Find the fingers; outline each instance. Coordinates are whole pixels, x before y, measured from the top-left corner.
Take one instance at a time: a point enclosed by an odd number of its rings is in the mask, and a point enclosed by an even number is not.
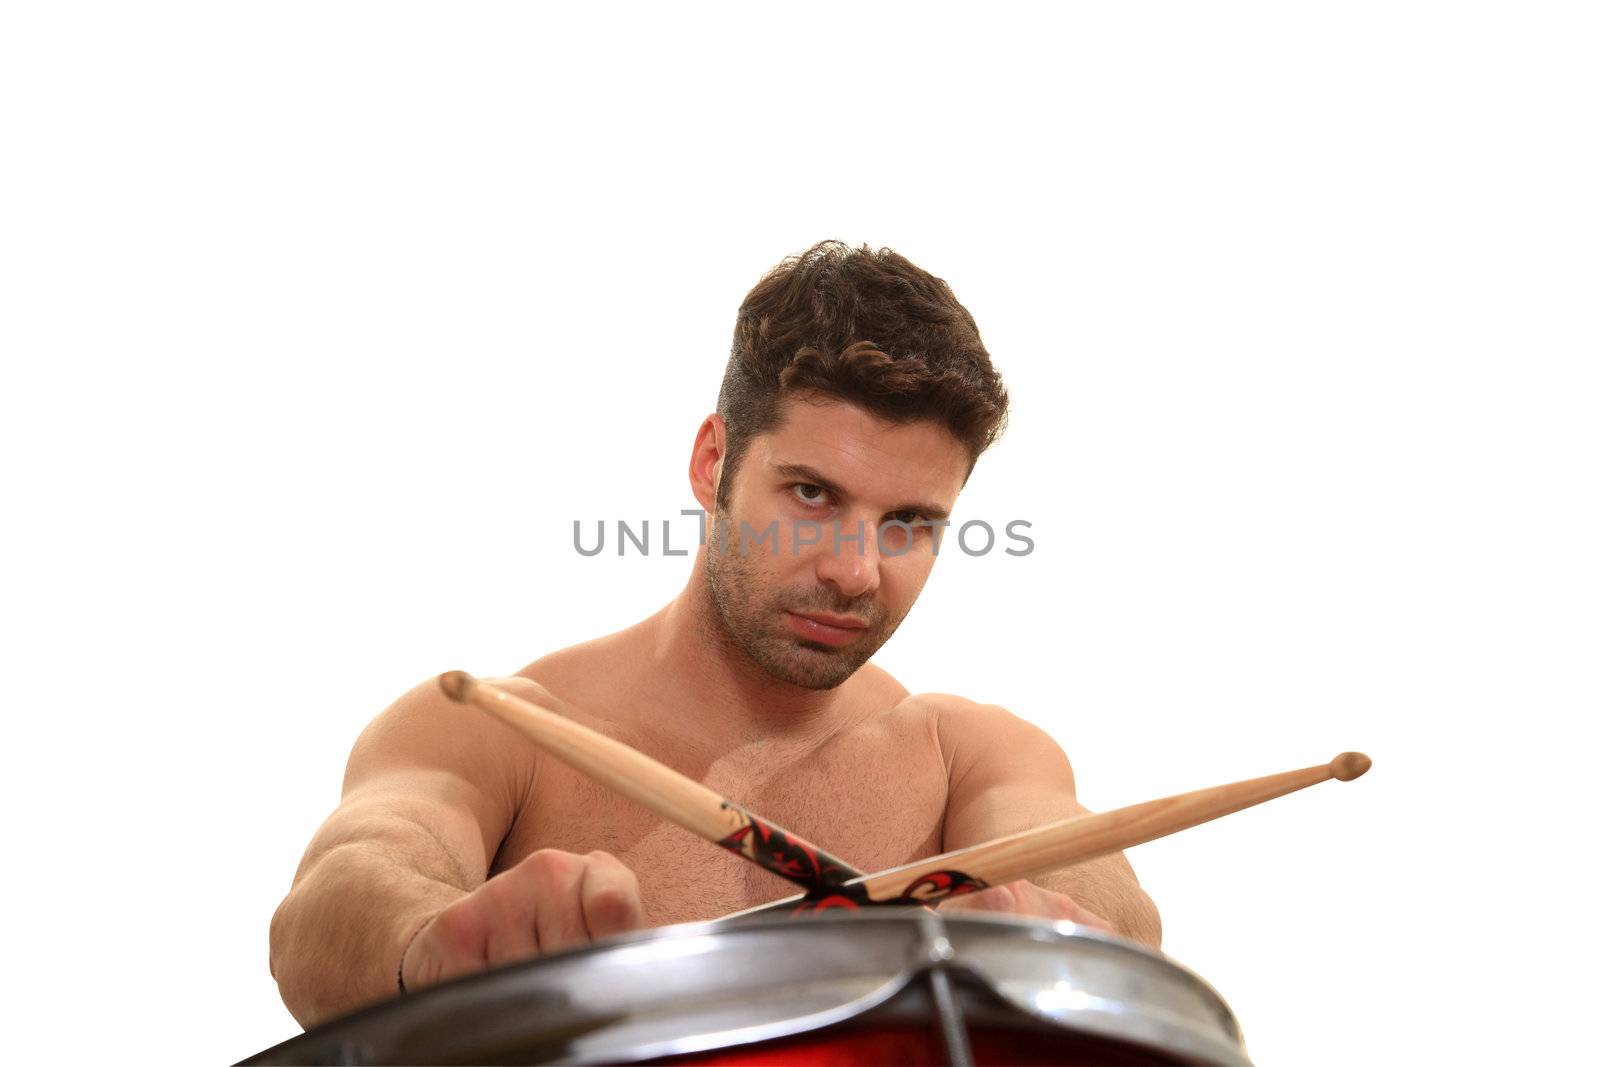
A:
[[[1071,906],[1070,912],[1059,917],[1076,924],[1088,926],[1107,933],[1116,933],[1107,919],[1068,899]]]
[[[608,853],[596,852],[581,856],[557,850],[539,850],[445,909],[413,939],[404,961],[406,988],[415,988],[570,947],[638,927],[642,921],[638,884],[633,872]]]
[[[406,989],[416,989],[482,970],[485,965],[489,928],[479,910],[471,905],[470,895],[456,902],[433,918],[412,940],[404,955],[402,969]]]
[[[487,940],[484,964],[488,967],[499,966],[535,955],[540,951],[535,915],[540,888],[532,871],[520,864],[485,883],[474,894],[479,900],[487,929]]]
[[[1067,895],[1048,890],[1026,881],[1019,881],[973,893],[947,898],[940,903],[940,911],[987,911],[1065,921],[1087,926],[1109,933],[1117,933],[1106,919],[1084,907]]]
[[[975,892],[962,894],[945,898],[938,903],[939,910],[943,912],[958,911],[989,911],[1005,913],[1022,913],[1016,894],[1011,885],[1001,885]]]
[[[587,858],[564,852],[546,850],[532,854],[524,864],[533,870],[534,880],[532,887],[534,895],[533,913],[539,953],[547,953],[587,942],[589,938],[582,914],[580,892],[588,863]]]
[[[584,877],[580,892],[583,921],[590,937],[597,939],[637,928],[642,922],[642,910],[637,879],[633,872],[610,855],[602,852],[592,852],[586,858],[590,861],[584,870]]]
[[[1033,914],[1052,919],[1069,921],[1076,924],[1089,926],[1109,933],[1115,932],[1107,920],[1080,904],[1070,896],[1048,890],[1028,882],[1015,883],[1019,906],[1025,914]]]

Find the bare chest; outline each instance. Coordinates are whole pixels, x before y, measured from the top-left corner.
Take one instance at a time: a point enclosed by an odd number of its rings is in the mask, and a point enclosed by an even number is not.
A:
[[[875,871],[933,855],[940,850],[948,782],[943,760],[927,732],[901,722],[865,727],[799,759],[767,766],[747,753],[740,758],[699,766],[669,751],[654,750],[640,738],[622,736],[624,740],[770,821],[807,839],[862,870]],[[798,892],[795,886],[671,824],[548,758],[538,766],[530,799],[495,861],[495,870],[507,868],[537,849],[550,848],[579,853],[600,849],[617,857],[637,874],[648,926],[709,919]]]

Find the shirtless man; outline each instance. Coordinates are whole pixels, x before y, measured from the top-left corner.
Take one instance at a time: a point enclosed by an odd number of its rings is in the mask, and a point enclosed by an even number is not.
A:
[[[1007,398],[971,317],[944,284],[895,254],[824,243],[779,265],[743,301],[717,409],[696,434],[688,476],[709,528],[684,590],[656,614],[622,631],[547,655],[498,683],[620,740],[871,872],[1082,813],[1068,760],[1047,734],[1001,708],[945,694],[914,694],[869,660],[912,607],[936,559],[936,539],[977,459],[1003,425]],[[290,1012],[306,1026],[407,990],[639,927],[707,919],[794,893],[794,886],[592,784],[480,712],[450,702],[430,679],[401,698],[363,732],[350,756],[341,804],[315,835],[271,927],[271,967]],[[1154,946],[1160,939],[1158,914],[1119,853],[1049,875],[945,902],[943,909],[987,909],[1090,923]]]

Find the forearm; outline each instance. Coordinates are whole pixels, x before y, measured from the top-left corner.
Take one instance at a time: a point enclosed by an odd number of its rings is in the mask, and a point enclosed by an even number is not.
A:
[[[396,995],[398,965],[406,942],[427,919],[470,891],[469,879],[442,855],[420,827],[414,827],[412,849],[395,848],[393,830],[386,840],[357,840],[333,846],[307,866],[274,916],[271,925],[271,968],[285,1003],[296,1020],[308,1027],[366,1004]]]
[[[1139,885],[1131,867],[1121,853],[1116,853],[1061,870],[1032,880],[1040,887],[1067,895],[1079,904],[1105,919],[1121,935],[1154,948],[1160,948],[1161,926],[1159,914],[1152,900]]]

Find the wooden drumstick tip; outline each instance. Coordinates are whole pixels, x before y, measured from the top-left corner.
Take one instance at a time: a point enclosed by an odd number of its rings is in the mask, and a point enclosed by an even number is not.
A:
[[[1350,781],[1361,776],[1371,767],[1372,761],[1367,755],[1357,752],[1344,752],[1335,758],[1330,765],[1333,777],[1341,781]]]
[[[439,688],[452,700],[458,702],[464,701],[467,693],[476,680],[465,671],[453,670],[440,675],[438,679]]]

